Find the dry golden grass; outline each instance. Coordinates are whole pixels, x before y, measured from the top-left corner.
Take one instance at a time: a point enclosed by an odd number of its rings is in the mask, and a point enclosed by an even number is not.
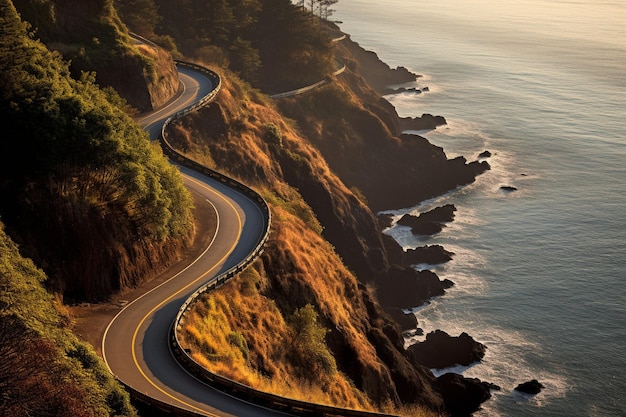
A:
[[[318,379],[301,378],[302,370],[294,369],[295,364],[290,363],[285,348],[288,344],[287,336],[289,332],[285,317],[276,306],[275,302],[262,294],[270,282],[263,272],[263,268],[258,261],[254,266],[195,304],[184,326],[184,346],[191,349],[194,359],[211,371],[259,390],[310,402],[356,409],[383,411],[404,416],[433,416],[437,415],[419,406],[406,407],[402,409],[389,405],[377,407],[341,372]],[[276,218],[272,239],[278,240],[285,254],[300,254],[293,257],[293,268],[299,272],[299,279],[305,281],[307,286],[316,289],[317,307],[324,316],[331,317],[336,326],[349,334],[348,339],[357,346],[358,360],[382,366],[374,348],[364,336],[364,331],[353,318],[362,312],[357,311],[359,304],[353,305],[354,296],[347,293],[358,293],[356,280],[341,263],[330,245],[315,232],[307,228],[303,222],[281,207],[272,207]],[[246,344],[235,343],[241,335]]]
[[[210,371],[257,389],[283,396],[321,404],[337,405],[350,408],[373,410],[372,406],[365,396],[342,374],[338,372],[318,380],[309,380],[297,377],[287,358],[286,338],[289,331],[285,319],[272,300],[262,295],[261,290],[267,282],[257,271],[258,264],[217,290],[202,298],[193,308],[186,320],[183,331],[183,346],[191,349],[193,358]]]
[[[184,325],[183,345],[190,349],[195,360],[211,371],[263,391],[310,402],[356,409],[383,411],[400,415],[435,416],[418,407],[398,410],[390,399],[387,405],[376,404],[342,372],[313,377],[288,353],[289,339],[288,317],[298,308],[311,303],[319,315],[319,323],[341,335],[335,338],[346,344],[351,359],[368,373],[366,385],[378,384],[384,380],[391,384],[387,367],[378,356],[375,348],[367,338],[368,328],[377,324],[367,322],[367,309],[357,279],[344,264],[333,248],[322,236],[322,228],[310,206],[305,202],[299,192],[286,183],[278,158],[287,155],[304,164],[310,173],[335,199],[333,209],[338,212],[351,209],[346,199],[353,195],[331,171],[319,152],[298,134],[290,121],[284,119],[271,103],[256,91],[248,88],[226,72],[217,102],[180,124],[177,136],[194,159],[210,160],[215,167],[257,188],[270,204],[272,212],[272,233],[263,257],[246,271],[195,304]]]

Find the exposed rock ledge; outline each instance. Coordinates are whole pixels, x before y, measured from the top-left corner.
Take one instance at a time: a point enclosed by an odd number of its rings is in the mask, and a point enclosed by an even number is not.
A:
[[[401,117],[399,121],[400,123],[400,127],[403,131],[410,130],[434,130],[437,126],[446,125],[447,123],[446,119],[442,116],[434,116],[431,114],[424,113],[421,117]]]
[[[484,357],[487,348],[481,343],[474,340],[471,336],[464,332],[457,337],[452,336],[441,330],[437,330],[427,334],[425,341],[411,345],[408,349],[414,360],[418,363],[429,368],[442,369],[456,365],[461,365],[466,366],[479,361]]]
[[[418,235],[432,235],[440,232],[445,225],[445,223],[453,221],[456,208],[453,204],[448,204],[423,213],[418,216],[414,216],[406,213],[398,222],[398,224],[411,227],[413,234]]]
[[[436,387],[444,399],[445,407],[451,417],[468,417],[474,412],[479,410],[481,403],[487,400],[491,397],[491,389],[500,389],[491,383],[483,382],[476,378],[465,378],[459,374],[451,373],[447,373],[436,379]]]

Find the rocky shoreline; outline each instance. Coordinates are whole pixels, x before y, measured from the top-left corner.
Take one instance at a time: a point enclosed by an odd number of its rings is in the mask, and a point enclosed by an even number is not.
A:
[[[423,334],[416,317],[404,312],[430,302],[433,297],[443,296],[454,283],[447,279],[441,280],[433,271],[413,269],[417,264],[436,265],[450,261],[455,254],[438,245],[424,246],[406,251],[390,236],[383,233],[383,240],[390,264],[398,266],[392,268],[385,282],[379,283],[378,294],[381,303],[406,334]],[[444,369],[459,365],[467,366],[482,361],[487,347],[464,332],[457,336],[452,336],[441,330],[435,330],[426,335],[425,340],[409,346],[407,350],[413,362],[431,369]],[[474,378],[466,378],[456,373],[445,373],[436,379],[436,388],[443,396],[446,408],[454,416],[466,416],[480,409],[481,404],[491,398],[491,391],[501,389],[497,385]],[[363,55],[369,69],[368,81],[382,96],[408,91],[402,87],[394,89],[387,86],[418,80],[419,76],[402,67],[391,69],[371,51]],[[396,223],[410,227],[414,235],[434,235],[442,231],[446,224],[453,221],[456,208],[453,204],[448,204],[414,216],[407,213]],[[431,130],[447,123],[443,116],[424,114],[416,117],[399,117],[398,124],[401,131]],[[379,213],[379,223],[382,229],[392,226],[392,216]],[[484,159],[492,155],[486,151],[480,157],[483,170],[476,170],[476,176],[490,168]],[[428,92],[427,88],[418,90],[414,89],[416,93]],[[534,383],[531,389],[537,389]]]
[[[414,314],[405,313],[428,303],[432,298],[445,295],[447,289],[456,284],[448,279],[440,280],[436,273],[429,270],[417,270],[417,266],[433,266],[445,263],[453,259],[455,253],[447,251],[442,245],[427,245],[405,251],[392,237],[383,233],[383,239],[390,263],[398,265],[397,269],[391,273],[388,282],[379,288],[379,297],[388,312],[401,327],[406,337],[425,334]],[[464,331],[456,337],[438,329],[428,333],[423,341],[410,345],[407,350],[413,361],[430,369],[443,370],[457,366],[469,366],[481,362],[488,348]],[[452,372],[447,372],[436,378],[435,386],[444,399],[445,406],[451,416],[467,416],[481,409],[481,404],[491,398],[491,392],[501,390],[498,385],[475,378],[467,378]],[[417,215],[406,214],[394,223],[393,216],[383,213],[377,215],[382,230],[397,224],[410,227],[415,236],[431,236],[441,232],[454,218],[456,207],[452,204],[448,204]],[[389,95],[413,91],[417,94],[428,92],[429,88],[392,88],[388,85],[407,83],[408,71],[402,67],[387,72],[387,78],[382,77],[384,70],[377,70],[381,79],[374,83],[381,95]],[[413,131],[432,130],[447,123],[443,116],[427,114],[414,117],[398,117],[401,131]],[[530,396],[538,394],[545,386],[538,381],[534,379],[518,384],[514,391]],[[486,150],[478,155],[477,164],[483,164],[485,170],[490,169],[487,161],[493,154]],[[500,189],[505,192],[515,192],[517,188],[503,184]],[[420,76],[416,74],[411,74],[415,82]],[[407,269],[416,269],[413,275]]]

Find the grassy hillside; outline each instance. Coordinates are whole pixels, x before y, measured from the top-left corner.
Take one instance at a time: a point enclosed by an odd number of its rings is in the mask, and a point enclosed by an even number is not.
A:
[[[388,268],[376,218],[330,169],[321,155],[298,131],[292,121],[286,120],[268,99],[226,72],[222,89],[215,103],[175,123],[171,128],[171,143],[197,160],[223,171],[257,188],[270,203],[273,214],[272,236],[259,263],[238,282],[218,291],[196,309],[197,325],[188,326],[188,342],[197,357],[210,368],[250,384],[300,398],[361,408],[394,408],[406,404],[420,405],[426,409],[439,410],[442,400],[431,387],[432,377],[428,370],[411,363],[404,350],[400,330],[376,302],[374,280]],[[331,357],[317,374],[320,379],[310,378],[310,363],[305,366],[300,355],[287,353],[290,317],[310,304],[317,315],[318,324],[329,331],[315,350],[324,358],[327,350]],[[324,239],[327,229],[342,228],[344,242],[355,242],[353,260],[370,258],[361,268],[364,285],[342,260],[343,255]],[[301,384],[305,390],[294,389]]]
[[[188,321],[184,331],[186,343],[197,361],[212,371],[261,390],[301,400],[350,408],[377,411],[383,410],[409,416],[434,416],[437,405],[425,399],[429,394],[428,378],[424,378],[421,386],[409,385],[415,400],[402,405],[397,393],[399,381],[380,356],[381,347],[371,335],[386,328],[393,334],[393,325],[384,318],[371,313],[380,309],[374,300],[340,261],[332,247],[304,222],[282,205],[271,204],[275,220],[272,238],[261,261],[219,290],[210,294],[194,306],[193,319]],[[410,364],[397,363],[409,372]]]
[[[129,396],[110,374],[91,346],[78,340],[68,329],[69,319],[61,302],[44,289],[45,274],[28,259],[21,255],[16,244],[5,234],[4,227],[0,222],[0,358],[0,391],[2,398],[0,402],[0,415],[16,417],[39,416],[70,416],[74,417],[111,416],[137,416],[136,412],[130,404]]]
[[[273,214],[273,231],[264,253],[251,269],[195,306],[195,318],[186,329],[186,342],[196,358],[215,371],[254,386],[288,396],[354,408],[383,410],[409,415],[442,415],[444,400],[435,388],[434,376],[405,352],[400,329],[377,300],[377,293],[397,273],[417,281],[414,271],[393,266],[374,211],[388,204],[398,207],[472,180],[481,169],[462,160],[448,161],[443,152],[422,138],[400,136],[396,111],[370,88],[359,72],[359,59],[340,47],[335,51],[350,65],[339,81],[304,96],[286,99],[276,105],[256,87],[271,93],[326,78],[334,66],[330,38],[318,21],[285,0],[180,1],[137,0],[117,3],[125,21],[186,57],[210,64],[224,78],[218,101],[171,125],[172,144],[195,159],[252,185],[269,201]],[[16,0],[45,44],[30,38],[9,0],[0,0],[3,23],[0,34],[0,120],[13,150],[0,167],[0,188],[4,196],[0,209],[7,235],[0,235],[10,255],[3,260],[1,324],[9,330],[34,328],[23,332],[29,339],[14,339],[30,347],[47,346],[49,358],[58,358],[62,368],[43,369],[43,404],[78,408],[81,404],[59,400],[55,385],[82,399],[84,411],[58,409],[57,415],[133,415],[124,393],[100,373],[100,366],[89,349],[64,331],[69,317],[54,313],[68,302],[106,300],[108,296],[144,281],[178,258],[194,231],[192,201],[177,172],[122,109],[129,108],[114,90],[97,87],[104,73],[129,99],[141,101],[138,86],[161,82],[161,68],[171,68],[171,58],[150,47],[138,55],[110,0],[83,3]],[[13,302],[13,293],[32,291],[45,304],[32,304],[36,310],[14,319],[22,304]],[[11,338],[0,345],[21,361]],[[125,77],[127,68],[141,68],[142,78]],[[54,319],[44,325],[24,318],[43,316]],[[57,385],[57,375],[77,384]],[[147,13],[133,14],[133,6],[144,7]],[[80,69],[97,69],[97,74],[81,74]],[[73,58],[71,67],[61,57]]]

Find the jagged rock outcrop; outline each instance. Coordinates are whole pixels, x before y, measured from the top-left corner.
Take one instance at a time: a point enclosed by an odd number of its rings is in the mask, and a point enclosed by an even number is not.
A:
[[[491,397],[491,389],[494,385],[481,381],[476,378],[465,378],[459,374],[451,373],[447,373],[437,378],[436,385],[438,390],[444,398],[445,407],[451,417],[469,417],[471,414],[480,409],[480,405]]]
[[[383,234],[383,241],[386,251],[389,264],[407,267],[419,264],[426,264],[435,265],[449,261],[453,258],[454,253],[446,250],[442,245],[428,245],[411,249],[404,250],[397,242],[394,238],[386,234]]]
[[[403,66],[392,68],[387,64],[380,60],[375,52],[366,50],[362,48],[347,35],[347,39],[342,40],[337,47],[348,49],[350,53],[343,56],[347,66],[354,71],[359,71],[372,87],[380,94],[387,92],[386,88],[390,85],[397,84],[401,84],[415,81],[421,76],[413,73]]]
[[[438,126],[448,124],[443,116],[435,116],[426,113],[421,116],[415,117],[404,117],[400,118],[400,127],[403,131],[412,130],[430,130],[434,129]]]
[[[516,386],[515,390],[524,393],[528,394],[535,395],[541,392],[541,390],[545,387],[540,382],[535,379],[528,381],[520,384]]]
[[[445,223],[453,221],[456,208],[453,204],[448,204],[420,214],[418,217],[410,214],[406,214],[398,220],[397,224],[411,227],[412,233],[416,235],[432,235],[440,232],[445,225]]]
[[[378,297],[383,305],[393,307],[408,308],[408,309],[420,306],[432,298],[438,296],[445,294],[445,290],[454,284],[448,280],[440,280],[438,276],[431,271],[426,270],[422,271],[417,271],[411,268],[403,268],[395,266],[390,269],[386,279],[382,279],[377,282],[378,292]]]
[[[437,330],[427,334],[425,341],[412,345],[407,349],[416,362],[429,368],[441,369],[456,365],[462,365],[466,366],[479,361],[484,357],[486,348],[483,344],[474,340],[471,336],[464,332],[457,337],[452,336],[441,330]]]
[[[420,264],[427,264],[434,265],[444,263],[450,261],[455,253],[446,250],[442,245],[427,245],[427,246],[419,247],[412,249],[408,249],[405,253],[405,264],[413,265]]]

